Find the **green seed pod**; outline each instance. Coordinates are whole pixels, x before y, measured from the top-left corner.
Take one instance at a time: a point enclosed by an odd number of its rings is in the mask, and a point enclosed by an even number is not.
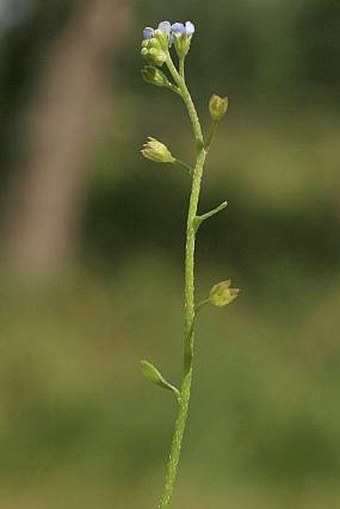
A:
[[[234,288],[230,288],[231,283],[230,279],[216,284],[213,286],[210,292],[210,301],[214,306],[221,307],[227,305],[237,298],[240,290]]]
[[[144,157],[155,162],[164,163],[174,163],[176,160],[172,155],[167,146],[160,142],[156,139],[148,136],[148,141],[144,144],[141,151]]]
[[[216,121],[220,121],[225,115],[227,111],[228,107],[228,98],[226,97],[223,98],[215,94],[213,94],[210,99],[209,102],[209,109],[212,120]]]

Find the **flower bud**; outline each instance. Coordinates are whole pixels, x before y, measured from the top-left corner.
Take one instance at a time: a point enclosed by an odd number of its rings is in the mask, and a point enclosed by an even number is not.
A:
[[[223,98],[215,94],[213,94],[210,99],[209,102],[209,109],[211,118],[215,121],[219,121],[223,118],[227,111],[228,107],[228,98],[226,97]]]
[[[154,138],[148,136],[148,141],[143,145],[143,149],[141,151],[144,157],[155,162],[164,163],[174,163],[176,160],[172,155],[168,148],[165,145]]]
[[[237,298],[239,293],[239,289],[234,288],[230,288],[231,283],[230,279],[226,281],[223,281],[214,285],[210,292],[210,301],[214,306],[221,307],[227,305]]]
[[[143,40],[142,45],[141,55],[146,59],[149,64],[159,67],[163,65],[167,58],[167,54],[162,48],[160,41],[154,37]]]
[[[174,43],[175,49],[177,54],[180,59],[185,57],[189,51],[190,50],[191,40],[185,35],[175,36]]]
[[[166,51],[168,50],[170,38],[170,23],[166,22],[162,23],[167,25],[166,26],[157,28],[154,33],[154,37],[158,40],[163,50]]]
[[[144,80],[147,83],[161,87],[164,87],[170,85],[169,81],[166,76],[162,71],[157,68],[153,66],[147,65],[142,69],[141,73]]]
[[[191,41],[193,35],[195,31],[195,25],[188,20],[185,24],[177,22],[171,26],[171,32],[176,52],[179,58],[182,59],[186,56],[190,49]]]
[[[143,39],[149,39],[153,37],[154,35],[155,30],[151,27],[148,27],[148,26],[143,29]]]

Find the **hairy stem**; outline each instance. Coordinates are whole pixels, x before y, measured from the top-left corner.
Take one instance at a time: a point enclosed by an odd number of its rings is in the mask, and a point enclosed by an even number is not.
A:
[[[179,59],[179,71],[180,75],[184,80],[185,78],[185,57],[183,57]]]
[[[169,54],[166,63],[170,73],[175,81],[180,91],[180,94],[186,106],[193,130],[196,142],[201,148],[204,144],[203,136],[201,127],[197,112],[190,94],[187,88],[185,81],[179,73],[176,68]]]
[[[181,160],[177,158],[176,157],[175,163],[179,164],[177,165],[179,166],[185,170],[187,174],[191,176],[193,174],[194,168],[187,164]]]
[[[185,261],[184,315],[185,320],[184,333],[184,374],[180,392],[178,413],[168,462],[164,493],[159,504],[159,509],[167,509],[170,504],[177,475],[178,467],[186,424],[190,399],[193,370],[194,321],[195,317],[195,255],[196,233],[195,221],[197,214],[203,172],[207,151],[204,146],[203,134],[197,113],[184,79],[184,67],[181,68],[181,73],[178,72],[169,55],[167,62],[166,61],[169,70],[179,89],[191,122],[196,143],[196,162],[193,174],[191,191],[188,209],[186,232]]]

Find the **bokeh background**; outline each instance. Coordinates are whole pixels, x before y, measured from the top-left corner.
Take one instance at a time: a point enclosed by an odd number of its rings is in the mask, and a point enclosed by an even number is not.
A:
[[[209,158],[200,209],[204,212],[227,198],[229,207],[200,230],[197,261],[197,295],[203,299],[214,283],[230,277],[243,291],[237,302],[224,310],[205,309],[200,316],[196,350],[196,370],[190,418],[174,507],[202,509],[336,509],[340,503],[340,233],[340,2],[336,0],[217,0],[213,2],[136,0],[0,0],[0,148],[1,186],[0,509],[154,508],[161,489],[176,409],[170,396],[148,384],[140,375],[138,363],[143,357],[155,362],[170,379],[178,382],[181,374],[184,223],[190,182],[181,172],[142,160],[138,149],[149,134],[158,137],[189,163],[193,158],[193,146],[188,121],[177,97],[141,82],[141,29],[165,19],[195,21],[197,28],[187,66],[188,80],[204,124],[208,126],[207,101],[211,91],[230,97],[230,109]]]

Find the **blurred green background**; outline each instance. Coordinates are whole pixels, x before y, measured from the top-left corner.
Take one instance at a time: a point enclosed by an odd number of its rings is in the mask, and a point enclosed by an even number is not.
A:
[[[209,158],[201,203],[202,213],[227,198],[229,207],[200,230],[197,259],[197,295],[203,299],[214,282],[229,278],[243,290],[237,302],[224,310],[205,309],[200,316],[196,350],[196,370],[190,418],[173,508],[218,509],[336,509],[340,503],[340,316],[340,204],[340,3],[336,0],[234,0],[157,2],[153,0],[1,0],[0,5],[0,113],[1,214],[0,485],[0,509],[154,508],[161,489],[176,409],[171,397],[144,382],[137,363],[144,357],[156,363],[173,382],[180,380],[182,359],[182,316],[184,223],[190,183],[184,174],[143,160],[138,150],[148,135],[158,137],[187,162],[193,159],[193,147],[189,125],[179,99],[167,92],[144,84],[139,76],[142,63],[139,53],[142,27],[164,20],[193,20],[197,28],[187,66],[188,81],[204,123],[208,126],[207,101],[211,92],[229,96],[230,109]]]

